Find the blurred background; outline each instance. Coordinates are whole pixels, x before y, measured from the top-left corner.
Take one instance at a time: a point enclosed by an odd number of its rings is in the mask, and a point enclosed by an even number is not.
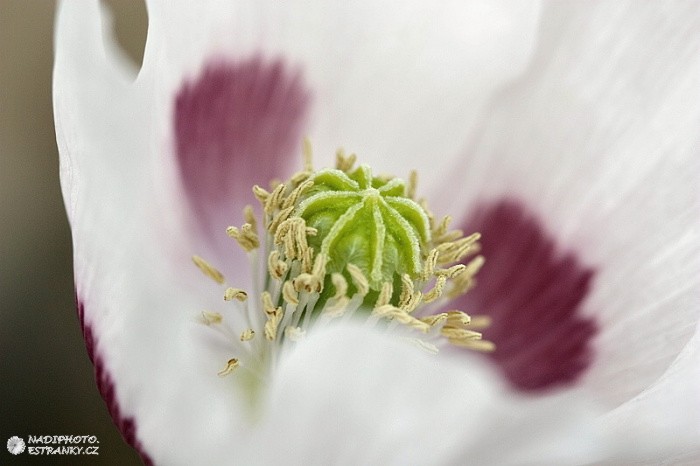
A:
[[[53,124],[51,86],[55,2],[48,0],[0,0],[0,439],[2,443],[0,464],[140,464],[138,457],[122,440],[111,420],[94,382],[93,370],[85,349],[73,301],[72,255],[70,233],[61,196],[58,171],[58,158]],[[30,435],[94,435],[100,440],[99,456],[30,456],[26,453],[14,457],[3,445],[14,434],[25,439]],[[147,26],[146,10],[141,0],[112,0],[103,2],[113,10],[118,38],[127,52],[137,63],[141,62]]]

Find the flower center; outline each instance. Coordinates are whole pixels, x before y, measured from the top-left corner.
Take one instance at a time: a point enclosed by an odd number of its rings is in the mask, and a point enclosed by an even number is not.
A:
[[[409,339],[429,351],[437,353],[440,346],[449,344],[484,351],[493,350],[493,343],[483,340],[476,330],[488,324],[485,319],[473,319],[464,312],[456,310],[435,314],[448,300],[467,292],[473,284],[473,277],[484,262],[481,256],[472,257],[478,250],[479,233],[463,237],[462,231],[448,230],[450,216],[436,222],[425,201],[415,201],[417,175],[412,173],[407,183],[399,178],[373,175],[369,165],[354,167],[357,156],[338,152],[334,169],[313,170],[310,145],[306,142],[304,148],[304,168],[285,182],[274,183],[270,191],[257,186],[252,189],[262,208],[262,230],[250,206],[243,211],[247,222],[239,228],[229,227],[226,232],[249,254],[254,271],[264,268],[264,273],[254,274],[255,289],[250,294],[233,286],[225,289],[224,300],[238,303],[245,312],[228,320],[222,313],[204,312],[204,323],[223,329],[235,344],[237,353],[219,374],[223,375],[245,368],[259,377],[267,378],[279,351],[303,338],[312,328],[325,325],[342,316],[361,318],[374,325]],[[205,260],[195,256],[193,261],[206,275],[223,285],[224,276]]]

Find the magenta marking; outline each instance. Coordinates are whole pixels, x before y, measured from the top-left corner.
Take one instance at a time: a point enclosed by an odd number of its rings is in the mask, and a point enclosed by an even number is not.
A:
[[[281,59],[269,62],[258,56],[242,61],[211,61],[196,79],[185,82],[175,98],[174,117],[174,131],[177,159],[185,192],[198,219],[217,235],[222,234],[222,228],[240,219],[242,208],[247,204],[257,204],[250,190],[255,183],[267,188],[270,179],[286,176],[289,167],[299,160],[303,127],[310,100],[310,93],[303,84],[299,71],[292,71]]]
[[[95,377],[98,389],[108,409],[108,411],[115,425],[118,429],[126,443],[136,450],[144,464],[148,466],[153,465],[153,461],[145,451],[141,442],[137,436],[137,429],[136,422],[133,417],[126,417],[122,415],[120,407],[116,398],[114,380],[105,368],[101,357],[97,351],[97,343],[91,328],[85,321],[84,303],[76,296],[76,306],[81,327],[88,355],[93,364]]]
[[[496,343],[496,350],[490,356],[513,386],[526,391],[539,391],[573,383],[582,375],[592,362],[593,354],[591,342],[598,330],[593,319],[580,316],[581,305],[591,289],[594,270],[584,265],[574,252],[562,252],[553,238],[546,233],[542,225],[523,203],[512,199],[505,199],[497,202],[481,205],[470,219],[462,225],[464,231],[477,231],[482,233],[482,253],[487,261],[477,276],[477,286],[452,304],[472,314],[490,316],[494,323],[484,331],[484,337]]]

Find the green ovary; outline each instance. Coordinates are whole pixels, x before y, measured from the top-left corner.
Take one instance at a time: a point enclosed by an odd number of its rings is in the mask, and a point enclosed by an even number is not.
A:
[[[308,237],[309,246],[317,253],[325,254],[329,260],[326,268],[327,276],[333,273],[341,273],[352,284],[346,265],[353,264],[359,268],[369,283],[370,291],[364,301],[368,303],[375,298],[384,283],[400,284],[400,277],[405,274],[416,280],[421,274],[423,262],[430,246],[430,229],[427,214],[419,204],[405,196],[405,187],[403,181],[396,179],[388,180],[372,176],[370,168],[364,165],[347,174],[339,170],[330,169],[319,171],[310,178],[315,184],[299,200],[294,215],[303,218],[308,226],[316,229],[318,234]],[[321,298],[333,296],[331,281],[327,280]],[[393,302],[397,299],[398,291],[395,286]]]

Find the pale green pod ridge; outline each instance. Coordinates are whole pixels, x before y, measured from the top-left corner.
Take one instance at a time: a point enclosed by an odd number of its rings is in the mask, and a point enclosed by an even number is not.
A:
[[[301,197],[293,215],[303,218],[307,226],[317,230],[317,234],[308,238],[310,247],[318,254],[324,254],[328,259],[326,270],[328,274],[336,272],[347,275],[347,264],[353,264],[360,269],[368,281],[371,290],[378,292],[385,282],[399,283],[402,275],[407,274],[415,280],[420,276],[430,242],[430,225],[427,213],[419,204],[407,197],[405,183],[398,178],[386,179],[373,176],[369,166],[363,164],[350,174],[336,169],[327,169],[316,172],[309,178],[314,185]]]

